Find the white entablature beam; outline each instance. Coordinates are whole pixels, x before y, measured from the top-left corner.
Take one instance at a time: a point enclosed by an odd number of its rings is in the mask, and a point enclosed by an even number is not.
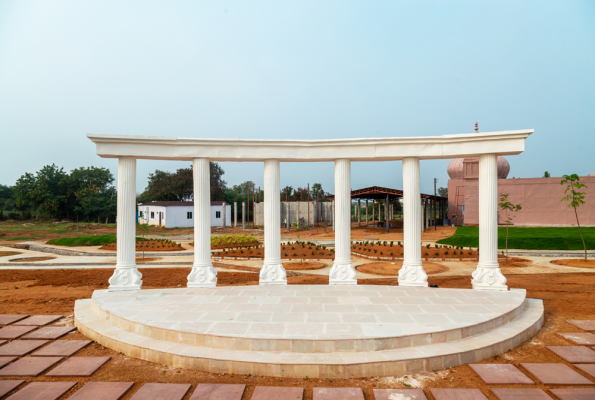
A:
[[[383,161],[400,160],[406,157],[415,157],[419,159],[442,159],[477,156],[487,153],[499,155],[514,155],[524,152],[524,141],[534,130],[509,131],[422,137],[315,140],[269,140],[247,139],[201,139],[141,136],[87,135],[96,145],[97,155],[106,158],[115,158],[125,156],[133,157],[137,159],[190,160],[197,158],[207,158],[213,161],[263,161],[267,159],[275,159],[282,162],[321,162],[348,159],[352,161]]]

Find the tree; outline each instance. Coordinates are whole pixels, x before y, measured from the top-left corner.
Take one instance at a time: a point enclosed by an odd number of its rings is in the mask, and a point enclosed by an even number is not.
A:
[[[448,188],[443,187],[439,187],[437,190],[437,195],[441,197],[448,197]]]
[[[144,192],[138,196],[138,202],[145,203],[155,201],[189,201],[193,200],[193,189],[194,185],[192,164],[189,168],[183,168],[179,169],[175,172],[170,172],[158,170],[153,173],[149,174],[148,185]],[[216,162],[210,162],[210,183],[211,201],[225,200],[226,182],[222,178],[224,171]]]
[[[509,225],[511,224],[514,217],[514,214],[522,209],[521,205],[517,204],[515,205],[508,201],[509,194],[500,194],[500,200],[499,205],[500,209],[506,213],[506,221],[505,219],[506,225],[506,264],[508,261],[508,245]]]
[[[21,210],[33,212],[40,210],[52,217],[62,217],[68,215],[67,199],[68,201],[68,183],[65,178],[69,175],[61,168],[59,168],[54,164],[44,167],[34,175],[27,173],[17,180],[14,190],[16,207]]]
[[[550,177],[550,173],[547,171],[546,170],[543,177],[545,178],[549,178]]]
[[[587,188],[587,186],[580,183],[580,177],[576,174],[571,175],[563,175],[563,180],[561,181],[561,185],[567,185],[565,191],[565,195],[561,201],[564,202],[564,201],[568,202],[568,207],[574,208],[575,215],[581,238],[583,243],[585,255],[585,261],[587,261],[587,250],[586,246],[580,225],[577,210],[577,208],[585,203],[584,199],[586,194],[587,193],[578,191],[583,188]]]
[[[0,184],[0,220],[4,219],[4,211],[11,211],[14,207],[14,192],[12,187],[7,186]]]

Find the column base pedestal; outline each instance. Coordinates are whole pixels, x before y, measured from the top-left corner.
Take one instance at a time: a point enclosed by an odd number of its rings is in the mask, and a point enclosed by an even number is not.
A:
[[[187,287],[192,288],[202,288],[209,287],[213,288],[216,287],[217,281],[217,273],[210,262],[206,265],[194,265],[191,272],[188,277]]]
[[[419,263],[407,264],[404,261],[402,268],[399,270],[398,281],[399,286],[422,287],[428,287],[427,275],[424,270],[420,261]]]
[[[337,263],[336,260],[330,271],[329,280],[329,285],[357,285],[357,275],[355,270],[350,260],[348,263]]]
[[[508,287],[506,284],[506,279],[501,272],[498,263],[487,265],[478,265],[477,269],[472,274],[472,285],[473,289],[482,290],[488,290],[507,291]]]
[[[275,262],[268,264],[264,264],[260,272],[259,279],[259,285],[287,285],[287,281],[286,272],[281,262]]]
[[[142,285],[142,274],[138,270],[135,264],[131,265],[117,266],[111,278],[110,276],[108,291],[112,292],[115,291],[125,291],[140,290]]]

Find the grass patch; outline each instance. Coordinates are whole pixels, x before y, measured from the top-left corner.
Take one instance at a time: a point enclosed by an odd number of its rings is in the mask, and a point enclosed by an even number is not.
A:
[[[579,231],[577,227],[549,227],[543,228],[521,227],[509,227],[508,249],[515,249],[538,250],[584,250]],[[450,237],[437,241],[437,243],[465,247],[479,247],[479,227],[458,227],[454,235]],[[595,227],[583,227],[582,230],[587,249],[591,250],[595,250]],[[506,231],[506,227],[498,227],[498,249],[505,249]]]
[[[116,243],[116,235],[98,235],[96,236],[91,236],[73,237],[54,239],[49,240],[47,243],[48,244],[73,247],[76,246],[101,246],[113,243]]]

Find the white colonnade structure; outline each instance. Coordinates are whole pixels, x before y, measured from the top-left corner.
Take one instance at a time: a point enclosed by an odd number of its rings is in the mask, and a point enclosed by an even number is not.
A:
[[[499,268],[497,249],[497,156],[516,155],[524,151],[525,140],[534,130],[507,131],[423,137],[379,138],[324,140],[274,140],[206,139],[137,136],[87,135],[96,145],[97,155],[107,158],[118,158],[117,262],[115,271],[109,282],[109,291],[141,289],[141,275],[135,264],[135,199],[136,159],[183,160],[193,162],[194,190],[194,238],[195,248],[193,268],[188,278],[188,287],[216,287],[217,278],[211,260],[210,233],[210,182],[209,161],[231,161],[264,162],[264,177],[265,193],[264,216],[265,257],[260,275],[260,285],[287,284],[286,274],[281,262],[280,183],[280,162],[335,162],[335,202],[334,206],[335,244],[335,259],[330,272],[329,284],[356,285],[356,272],[352,264],[350,244],[351,224],[351,163],[359,161],[403,161],[404,249],[403,267],[399,272],[399,285],[428,287],[427,276],[422,267],[421,248],[420,160],[479,157],[479,185],[480,257],[472,282],[474,289],[493,290],[507,290],[506,281]]]

